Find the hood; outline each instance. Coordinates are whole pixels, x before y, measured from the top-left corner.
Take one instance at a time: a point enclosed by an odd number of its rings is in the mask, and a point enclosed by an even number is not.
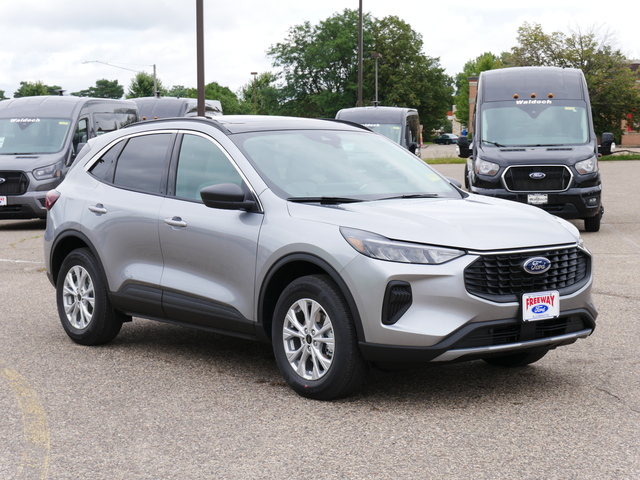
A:
[[[55,153],[43,153],[31,154],[27,153],[23,154],[0,154],[0,169],[5,170],[21,170],[27,172],[34,170],[41,167],[51,165],[64,160],[66,156],[61,152]]]
[[[572,165],[579,161],[594,157],[594,146],[592,143],[584,145],[561,146],[563,145],[534,147],[530,146],[497,147],[491,146],[479,146],[479,156],[490,161],[497,161],[504,165],[510,165],[535,164],[539,163],[550,164]]]
[[[292,217],[370,231],[392,239],[482,251],[505,249],[514,249],[573,243],[579,239],[578,230],[572,225],[551,215],[536,207],[490,197],[471,195],[464,199],[400,199],[346,204],[335,206],[289,203],[289,212]]]

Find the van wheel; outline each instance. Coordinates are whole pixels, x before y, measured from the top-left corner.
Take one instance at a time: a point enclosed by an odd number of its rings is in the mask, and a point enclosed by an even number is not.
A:
[[[603,214],[601,210],[598,214],[592,217],[585,218],[584,221],[585,231],[590,232],[598,232],[600,229],[601,221]]]
[[[497,366],[513,368],[518,367],[523,367],[538,361],[548,353],[549,349],[543,349],[528,352],[524,352],[505,355],[492,357],[488,357],[483,359],[486,363]]]
[[[124,321],[131,320],[127,316],[115,311],[109,299],[104,275],[98,263],[89,250],[85,249],[78,249],[71,252],[63,262],[57,280],[56,293],[58,312],[63,327],[68,336],[76,343],[84,345],[98,345],[107,343],[114,339],[118,334]]]
[[[319,400],[329,400],[349,395],[361,385],[366,372],[366,364],[359,351],[356,333],[351,313],[339,288],[328,275],[309,275],[295,280],[285,288],[276,305],[272,327],[272,338],[275,357],[280,371],[291,388],[302,396]]]

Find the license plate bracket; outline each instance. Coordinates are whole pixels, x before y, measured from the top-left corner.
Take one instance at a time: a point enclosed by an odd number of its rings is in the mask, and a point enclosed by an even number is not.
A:
[[[558,317],[560,312],[560,295],[558,291],[546,291],[544,292],[528,293],[522,295],[522,314],[523,322],[528,322],[552,319]]]
[[[528,194],[527,199],[528,204],[535,205],[546,205],[548,202],[548,195],[546,194]]]

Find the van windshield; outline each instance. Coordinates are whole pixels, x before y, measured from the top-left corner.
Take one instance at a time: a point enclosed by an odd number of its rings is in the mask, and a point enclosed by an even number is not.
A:
[[[0,118],[0,155],[21,154],[31,154],[54,153],[62,150],[72,123],[70,119],[60,118],[20,117],[16,118]]]
[[[586,144],[589,140],[588,111],[584,102],[570,101],[559,101],[550,99],[538,100],[530,99],[487,103],[482,106],[481,121],[481,140],[483,144],[490,144],[498,146],[548,146],[574,144]]]
[[[402,144],[401,138],[402,130],[402,125],[394,123],[362,123],[363,126],[365,126],[371,130],[384,136],[399,144]]]

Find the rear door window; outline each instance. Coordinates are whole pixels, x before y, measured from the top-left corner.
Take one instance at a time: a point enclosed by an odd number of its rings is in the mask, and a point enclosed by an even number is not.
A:
[[[172,133],[161,133],[138,136],[130,138],[119,157],[116,164],[113,184],[120,187],[155,194],[164,194],[166,190],[166,175],[168,167],[168,160],[173,138]]]

